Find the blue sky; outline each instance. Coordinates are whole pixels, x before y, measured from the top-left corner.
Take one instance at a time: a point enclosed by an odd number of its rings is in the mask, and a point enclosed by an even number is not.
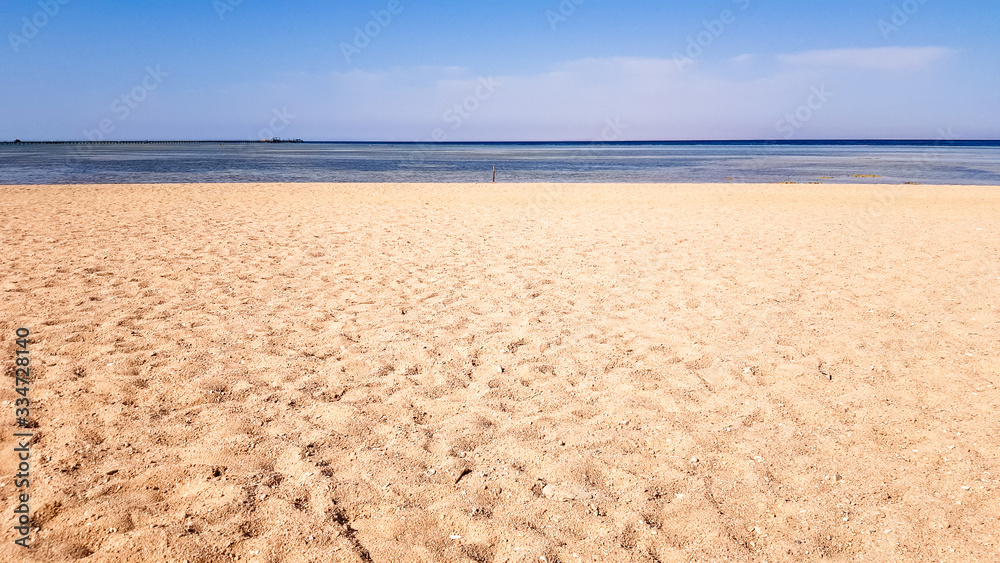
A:
[[[1000,139],[1000,33],[1000,3],[993,0],[842,0],[834,3],[779,0],[644,1],[576,0],[435,1],[423,0],[296,1],[234,0],[5,0],[0,7],[0,63],[5,87],[0,90],[0,139],[247,139],[273,136],[314,140],[560,140],[895,138]]]

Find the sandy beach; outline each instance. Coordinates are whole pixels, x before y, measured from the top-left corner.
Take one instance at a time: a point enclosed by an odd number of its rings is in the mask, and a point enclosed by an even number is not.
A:
[[[986,561],[1000,561],[1000,232],[1000,187],[889,185],[189,184],[2,186],[0,338],[5,380],[0,396],[0,494],[3,561],[384,562]],[[15,546],[15,330],[31,329],[31,499],[33,548]]]

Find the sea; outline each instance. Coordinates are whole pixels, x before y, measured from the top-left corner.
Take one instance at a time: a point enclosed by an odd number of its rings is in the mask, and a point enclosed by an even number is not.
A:
[[[729,141],[470,143],[416,143],[306,142],[256,143],[215,141],[183,142],[88,143],[0,143],[0,184],[152,183],[317,182],[389,182],[466,183],[494,181],[500,182],[615,183],[707,183],[726,182],[865,183],[973,185],[1000,185],[1000,141],[844,141]]]

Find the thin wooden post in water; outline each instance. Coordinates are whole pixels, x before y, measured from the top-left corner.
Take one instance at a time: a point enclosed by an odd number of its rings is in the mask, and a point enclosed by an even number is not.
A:
[[[496,169],[494,164],[493,166],[493,183],[495,183],[496,173]]]

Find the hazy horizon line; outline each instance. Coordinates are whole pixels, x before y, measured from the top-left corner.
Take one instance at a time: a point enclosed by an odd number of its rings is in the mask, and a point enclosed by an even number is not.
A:
[[[260,140],[220,139],[152,139],[95,140],[33,140],[29,141],[13,140],[0,141],[0,145],[33,144],[77,144],[100,145],[129,144],[161,144],[176,143],[209,144],[219,143],[228,144],[372,144],[389,145],[398,144],[421,145],[442,145],[537,144],[615,145],[656,144],[767,144],[780,145],[841,144],[922,144],[945,145],[995,144],[1000,147],[1000,139],[939,139],[917,138],[819,138],[815,139],[655,139],[633,140],[498,140],[483,141],[461,140],[422,141],[412,140],[314,140],[292,139]]]

